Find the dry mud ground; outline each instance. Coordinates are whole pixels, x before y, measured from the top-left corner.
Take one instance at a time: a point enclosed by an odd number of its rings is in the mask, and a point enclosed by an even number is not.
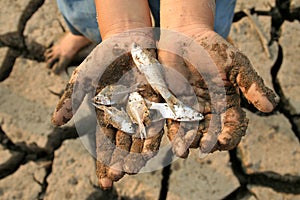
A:
[[[71,123],[61,128],[52,127],[50,117],[58,98],[53,92],[59,93],[64,87],[69,75],[55,76],[47,69],[42,55],[47,45],[56,40],[63,34],[66,28],[65,22],[57,9],[55,1],[47,0],[0,0],[1,9],[0,16],[0,176],[0,199],[131,199],[300,199],[300,148],[299,144],[300,134],[300,84],[299,80],[300,70],[300,26],[299,21],[284,20],[283,24],[271,24],[271,16],[255,15],[255,11],[269,11],[271,6],[275,6],[275,1],[258,1],[238,0],[235,21],[231,30],[231,39],[250,59],[259,73],[265,80],[267,85],[275,90],[281,99],[280,103],[276,111],[267,115],[258,112],[250,106],[244,103],[250,123],[246,135],[238,147],[229,152],[218,152],[199,160],[195,151],[185,160],[178,160],[163,169],[148,173],[125,177],[114,185],[113,190],[104,192],[97,187],[94,161],[83,145]],[[281,27],[281,36],[269,47],[265,44],[271,39],[270,32],[271,28]],[[251,18],[247,17],[242,10],[253,8]],[[266,41],[262,43],[258,37],[257,26]],[[277,11],[287,17],[287,13],[284,9]],[[256,27],[251,21],[257,21]]]

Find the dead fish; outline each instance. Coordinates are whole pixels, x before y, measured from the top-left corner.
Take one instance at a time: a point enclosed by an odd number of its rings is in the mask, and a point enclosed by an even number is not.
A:
[[[145,126],[149,120],[149,111],[146,105],[145,101],[141,95],[137,92],[134,92],[129,95],[129,96],[127,105],[126,110],[129,116],[132,121],[133,122],[138,125],[138,130],[139,136],[143,139],[147,137]]]
[[[130,93],[138,89],[138,85],[140,84],[136,84],[129,87],[122,85],[109,85],[104,88],[95,96],[93,100],[95,104],[100,105],[114,105],[120,103],[124,103],[126,100],[129,94]]]
[[[133,134],[136,132],[136,128],[134,124],[131,120],[127,113],[122,109],[120,110],[114,107],[110,107],[102,105],[98,105],[93,103],[95,107],[103,111],[104,111],[104,119],[107,123],[111,124],[114,128],[118,129],[126,133]]]
[[[164,71],[162,66],[157,59],[152,56],[150,52],[145,49],[143,49],[137,44],[133,42],[131,53],[133,60],[137,67],[140,72],[145,76],[147,81],[155,91],[159,93],[164,99],[170,108],[174,113],[174,114],[177,119],[186,118],[197,120],[201,120],[204,118],[201,113],[188,106],[184,104],[172,94],[169,90],[166,82],[163,77]]]
[[[148,108],[150,111],[151,122],[160,121],[158,120],[167,119],[171,119],[177,121],[198,121],[200,117],[198,112],[194,112],[193,110],[179,110],[182,109],[186,109],[186,107],[177,107],[179,106],[175,104],[174,107],[175,113],[172,110],[167,103],[160,103],[152,102],[145,100]],[[176,116],[175,114],[176,112],[177,114]],[[155,110],[155,114],[154,112]]]

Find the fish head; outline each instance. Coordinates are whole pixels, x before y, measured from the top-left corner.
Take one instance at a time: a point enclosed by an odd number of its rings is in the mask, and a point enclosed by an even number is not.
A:
[[[137,102],[144,101],[143,97],[137,92],[133,92],[131,93],[130,93],[129,97],[129,101],[133,102]]]
[[[115,87],[110,85],[107,86],[100,91],[94,98],[94,102],[97,104],[106,105],[112,105],[113,103],[112,99],[112,95],[114,91]]]
[[[112,105],[113,103],[110,96],[102,93],[100,93],[94,97],[93,100],[95,104],[102,105]]]
[[[139,45],[135,42],[133,42],[131,46],[131,52],[140,51],[142,50],[141,46]]]
[[[143,55],[142,53],[143,51],[141,47],[142,46],[140,46],[136,43],[134,42],[131,47],[131,53],[132,57],[135,62],[141,62],[138,60],[140,60],[142,55]]]
[[[130,134],[134,134],[136,130],[136,129],[132,123],[123,122],[121,128],[122,131]]]

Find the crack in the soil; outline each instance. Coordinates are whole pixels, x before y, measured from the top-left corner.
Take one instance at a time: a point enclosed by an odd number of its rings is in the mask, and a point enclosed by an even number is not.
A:
[[[25,29],[26,25],[28,21],[39,8],[44,4],[45,0],[31,0],[28,4],[25,9],[25,12],[23,12],[18,23],[18,29],[19,33],[23,35],[23,33]]]
[[[289,100],[284,94],[282,88],[280,84],[277,76],[281,66],[284,58],[283,55],[283,50],[280,44],[278,44],[278,54],[277,59],[271,70],[272,80],[275,92],[279,95],[280,99],[279,106],[278,104],[278,109],[289,121],[292,127],[292,130],[300,142],[300,129],[299,116],[297,115],[293,115],[293,113],[296,113],[295,108],[290,104]]]
[[[247,185],[242,185],[239,187],[231,193],[222,199],[223,200],[233,200],[248,199],[252,196],[256,198],[257,199],[256,195],[251,191],[247,188]]]
[[[259,172],[247,174],[244,170],[242,166],[242,162],[238,156],[237,155],[237,148],[234,149],[229,151],[230,159],[231,164],[232,162],[232,170],[242,186],[253,185],[268,187],[278,192],[285,193],[296,194],[300,194],[300,176],[285,174],[287,175],[281,175],[277,173],[269,171],[263,172]]]
[[[39,194],[39,199],[43,199],[48,185],[47,178],[51,173],[55,150],[59,148],[64,140],[78,138],[75,127],[60,128],[56,128],[48,137],[47,143],[44,148],[39,147],[35,144],[18,143],[14,143],[9,139],[0,126],[0,144],[7,149],[14,152],[10,159],[0,165],[0,180],[15,172],[21,165],[25,164],[29,161],[47,160],[51,163],[45,167],[46,174],[41,185],[42,188]],[[18,23],[18,27],[17,32],[8,33],[0,36],[0,47],[8,47],[9,49],[0,67],[0,82],[6,79],[10,74],[13,68],[16,58],[20,56],[40,62],[44,61],[43,51],[45,51],[45,47],[33,41],[29,41],[23,34],[26,24],[33,14],[44,4],[44,0],[31,0],[22,15]],[[273,172],[266,172],[247,174],[244,171],[241,160],[237,155],[237,149],[235,148],[229,152],[233,173],[238,179],[241,186],[223,199],[238,199],[252,195],[256,196],[252,192],[248,190],[247,185],[257,185],[269,187],[279,192],[296,194],[300,194],[300,176],[280,175]],[[296,20],[300,20],[300,8],[296,8],[292,11],[288,9],[290,5],[288,0],[276,0],[276,6],[269,11],[258,11],[253,8],[250,10],[251,14],[255,13],[259,15],[271,16],[271,21],[272,27],[270,44],[274,41],[278,41],[280,34],[280,30],[282,23],[286,20],[291,21]],[[281,87],[278,81],[277,76],[279,70],[283,59],[282,48],[279,44],[279,50],[277,59],[271,71],[274,89],[279,96],[281,100],[277,109],[280,112],[291,122],[292,129],[300,141],[300,115],[292,115],[292,107],[288,100],[284,95]],[[171,165],[164,167],[162,174],[161,187],[159,199],[166,199],[169,187],[169,179],[171,175]],[[234,17],[235,22],[246,16],[244,12],[237,12]],[[257,114],[262,115],[262,113],[257,113],[255,109],[249,106],[246,108]]]
[[[13,49],[9,49],[7,52],[5,57],[0,67],[0,82],[6,79],[10,74],[12,70],[15,63],[16,59],[20,54],[20,52]],[[1,37],[0,39],[1,41]]]
[[[44,0],[31,0],[26,7],[19,20],[16,32],[12,32],[0,35],[0,47],[8,47],[9,49],[3,61],[0,66],[0,82],[8,78],[14,66],[15,61],[17,57],[22,56],[29,59],[35,60],[39,62],[44,61],[44,57],[43,54],[45,50],[45,47],[41,45],[34,41],[30,41],[25,37],[23,33],[25,29],[26,25],[28,21],[37,10],[44,4]]]
[[[0,179],[2,179],[8,176],[9,175],[14,173],[20,167],[24,160],[26,155],[24,152],[14,152],[12,156],[6,162],[1,164],[0,167]]]
[[[277,173],[273,172],[262,172],[260,173],[255,173],[249,174],[248,180],[249,184],[253,185],[257,185],[271,188],[276,191],[278,192],[292,194],[300,194],[300,176],[290,175],[281,175]]]
[[[269,11],[264,11],[256,10],[255,7],[251,8],[250,11],[251,14],[256,14],[260,16],[270,16],[271,18],[271,28],[270,33],[271,39],[270,37],[269,45],[273,45],[271,44],[275,41],[279,42],[277,41],[279,40],[281,33],[281,27],[284,22],[284,21],[288,21],[292,22],[296,20],[300,21],[300,7],[291,9],[290,0],[276,0],[276,4],[273,8],[272,6]],[[239,11],[234,14],[233,22],[236,22],[247,16],[245,12],[243,11]]]
[[[64,141],[70,139],[74,139],[78,137],[78,135],[75,127],[54,128],[53,132],[48,135],[48,139],[46,144],[44,148],[39,147],[34,143],[29,145],[24,142],[18,143],[13,143],[11,139],[5,134],[0,125],[0,143],[4,148],[15,152],[8,161],[0,165],[0,180],[12,174],[17,171],[20,166],[25,164],[30,161],[41,161],[39,160],[49,161],[49,165],[45,165],[46,174],[41,185],[41,190],[38,195],[38,199],[43,199],[48,185],[47,178],[51,174],[52,170],[52,166],[54,158],[54,154],[55,150],[59,149],[63,142]]]
[[[44,195],[45,196],[48,185],[47,179],[52,172],[52,170],[54,155],[53,157],[50,164],[49,165],[45,167],[46,173],[44,177],[43,182],[41,184],[41,190],[38,195],[38,200],[40,200],[44,199]]]
[[[279,71],[283,60],[283,50],[281,46],[278,42],[280,35],[281,26],[285,20],[291,21],[300,20],[300,8],[296,8],[292,11],[289,10],[290,2],[286,0],[276,0],[276,7],[270,9],[272,11],[256,11],[254,7],[251,10],[251,14],[255,13],[259,15],[271,16],[271,38],[269,45],[273,44],[273,41],[277,41],[278,47],[278,54],[275,62],[271,69],[272,82],[275,92],[280,96],[280,101],[276,109],[272,113],[266,114],[257,111],[257,109],[243,100],[242,102],[242,106],[254,113],[261,116],[272,115],[278,111],[284,115],[289,121],[292,126],[292,130],[300,142],[300,119],[299,115],[293,115],[294,109],[284,94],[277,77]],[[274,172],[265,172],[246,174],[242,166],[242,162],[237,155],[237,147],[229,152],[232,169],[233,172],[238,179],[241,186],[223,199],[240,199],[245,198],[251,194],[255,196],[247,187],[247,185],[257,185],[271,188],[277,192],[295,194],[300,194],[300,176],[285,175],[281,175]],[[234,22],[238,21],[247,15],[242,11],[234,14]]]
[[[168,164],[170,165],[165,166],[162,171],[162,177],[160,189],[159,200],[163,200],[167,199],[167,196],[169,188],[169,180],[172,172],[171,165],[172,164]],[[172,149],[169,149],[166,154],[164,158],[163,163],[167,163],[171,163],[171,158],[172,160],[173,154]]]
[[[47,178],[52,172],[52,166],[54,157],[54,153],[62,144],[64,140],[79,138],[75,127],[66,127],[62,128],[58,127],[53,129],[52,133],[49,134],[47,142],[44,148],[38,146],[34,143],[28,145],[25,142],[15,143],[8,137],[0,126],[0,143],[4,148],[16,153],[11,156],[11,158],[4,163],[0,165],[0,180],[12,174],[17,171],[20,166],[25,164],[30,161],[38,161],[42,160],[45,161],[49,161],[49,165],[45,165],[46,174],[41,185],[41,190],[39,193],[39,199],[43,199],[48,185]]]

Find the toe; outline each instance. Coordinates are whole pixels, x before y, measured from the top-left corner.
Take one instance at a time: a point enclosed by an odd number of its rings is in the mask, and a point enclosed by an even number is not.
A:
[[[44,53],[44,56],[46,56],[52,53],[53,51],[52,46],[51,48],[47,48]]]
[[[71,59],[66,57],[60,56],[62,57],[59,57],[58,61],[54,66],[53,64],[52,70],[54,74],[60,74],[63,70],[67,68],[71,62]]]
[[[99,181],[99,185],[103,190],[107,190],[111,189],[113,185],[113,181],[107,177],[103,177],[105,178],[100,178]]]
[[[51,67],[52,69],[54,65],[58,62],[58,58],[52,57],[46,61],[46,64],[47,68],[51,69]]]

